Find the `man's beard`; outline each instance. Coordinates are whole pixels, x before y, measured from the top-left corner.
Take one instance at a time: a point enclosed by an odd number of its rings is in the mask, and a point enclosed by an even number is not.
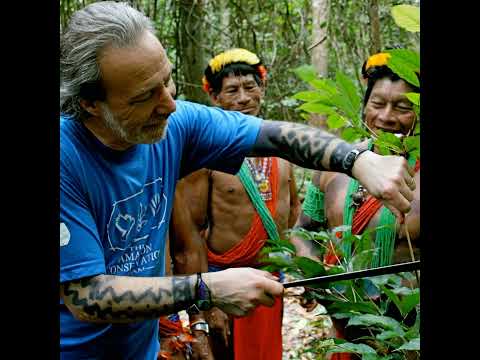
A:
[[[113,132],[114,136],[125,142],[133,144],[152,144],[165,138],[169,120],[165,119],[165,125],[160,128],[153,128],[149,130],[145,130],[141,127],[134,128],[135,132],[126,130],[115,117],[107,104],[101,104],[100,108],[103,116],[106,127]]]

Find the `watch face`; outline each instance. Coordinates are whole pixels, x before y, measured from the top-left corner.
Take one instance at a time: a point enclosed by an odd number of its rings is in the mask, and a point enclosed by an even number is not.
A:
[[[352,151],[348,153],[344,160],[342,165],[345,170],[349,170],[351,167],[354,160],[356,156],[356,153],[353,151]]]
[[[205,310],[209,310],[211,308],[211,304],[209,300],[198,300],[197,303],[198,308],[203,311]]]

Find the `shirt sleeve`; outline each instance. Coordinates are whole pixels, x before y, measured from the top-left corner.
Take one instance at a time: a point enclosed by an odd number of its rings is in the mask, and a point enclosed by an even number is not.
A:
[[[64,282],[105,273],[106,268],[105,265],[103,247],[90,209],[85,194],[82,194],[82,187],[78,176],[71,170],[76,168],[66,160],[66,156],[61,156],[60,173],[60,282]]]
[[[185,134],[187,140],[184,148],[182,162],[181,177],[201,168],[208,168],[233,174],[237,173],[244,159],[251,150],[258,136],[262,120],[256,117],[247,115],[234,111],[225,111],[220,108],[185,102],[179,102],[180,108],[176,110],[187,119],[182,119],[181,124],[186,127]]]

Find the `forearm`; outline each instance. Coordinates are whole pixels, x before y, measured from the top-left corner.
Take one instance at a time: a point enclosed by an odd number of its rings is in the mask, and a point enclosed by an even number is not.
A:
[[[78,320],[100,323],[127,323],[150,319],[154,319],[164,315],[179,311],[186,308],[193,303],[196,276],[154,277],[136,277],[105,275],[99,275],[94,277],[62,284],[62,292],[64,303]]]
[[[264,120],[256,142],[251,152],[250,156],[276,156],[281,157],[302,167],[307,168],[321,170],[329,170],[341,172],[345,172],[342,168],[342,161],[350,150],[355,148],[346,142],[323,130],[305,125],[286,122]]]

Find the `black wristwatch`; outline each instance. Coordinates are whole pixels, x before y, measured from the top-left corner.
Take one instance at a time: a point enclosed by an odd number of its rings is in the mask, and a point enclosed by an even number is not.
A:
[[[195,289],[195,300],[193,304],[186,310],[189,315],[197,315],[201,311],[210,310],[212,306],[211,295],[210,290],[206,284],[203,280],[200,271],[197,275],[197,279]]]
[[[362,150],[357,149],[353,149],[351,150],[347,153],[342,161],[342,169],[348,176],[353,177],[352,172],[353,166],[355,162],[359,156],[361,154],[364,152],[370,150],[367,148],[365,149],[360,149]]]

